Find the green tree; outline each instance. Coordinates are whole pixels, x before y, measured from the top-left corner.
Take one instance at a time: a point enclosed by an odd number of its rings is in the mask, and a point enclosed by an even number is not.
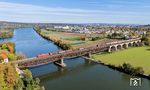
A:
[[[12,53],[8,53],[8,55],[7,55],[9,60],[14,61],[18,60],[17,59],[17,57]]]
[[[142,38],[142,40],[145,44],[146,45],[150,46],[150,32],[146,32],[148,33]]]
[[[141,67],[137,67],[137,69],[136,67],[134,71],[135,73],[136,74],[143,74],[144,72],[143,68]]]
[[[7,44],[3,44],[2,47],[2,49],[7,49]]]

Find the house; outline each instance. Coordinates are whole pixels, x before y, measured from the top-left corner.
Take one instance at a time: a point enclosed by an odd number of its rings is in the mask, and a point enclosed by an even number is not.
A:
[[[9,61],[7,55],[3,53],[0,53],[0,57],[4,60],[1,62],[6,63]]]

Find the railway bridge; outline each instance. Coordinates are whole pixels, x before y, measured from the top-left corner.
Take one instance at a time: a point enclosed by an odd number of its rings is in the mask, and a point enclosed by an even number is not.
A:
[[[90,57],[92,53],[93,54],[105,51],[111,52],[119,49],[127,48],[131,46],[135,46],[139,43],[141,42],[141,38],[135,38],[137,39],[123,40],[114,42],[106,43],[103,45],[98,44],[94,46],[85,48],[82,48],[70,50],[64,50],[60,52],[51,53],[50,55],[41,57],[37,57],[29,58],[21,60],[20,60],[13,62],[11,62],[15,64],[19,67],[18,68],[22,69],[27,68],[34,67],[47,64],[49,63],[53,63],[62,67],[64,67],[67,65],[64,62],[64,58],[72,58],[81,56],[85,56]]]
[[[127,40],[119,41],[108,43],[106,44],[109,45],[108,52],[116,51],[120,49],[127,49],[128,47],[137,46],[138,46],[141,41],[141,39],[139,39],[141,38],[133,39]]]

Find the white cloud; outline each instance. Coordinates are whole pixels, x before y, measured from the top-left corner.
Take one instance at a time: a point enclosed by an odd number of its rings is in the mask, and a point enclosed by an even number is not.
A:
[[[80,16],[90,13],[99,13],[104,11],[94,10],[90,10],[76,9],[72,9],[57,7],[53,8],[49,7],[39,6],[34,5],[22,4],[10,3],[4,2],[0,2],[0,12],[13,12],[15,15],[15,13],[20,14],[30,14],[28,15],[33,14],[49,14],[56,15],[54,14],[59,15],[69,15],[78,16],[82,15]]]
[[[150,13],[145,13],[124,11],[116,11],[98,10],[91,10],[75,8],[71,8],[55,7],[49,7],[33,5],[26,4],[12,3],[4,2],[0,2],[0,20],[16,21],[23,22],[48,22],[61,23],[65,22],[78,23],[76,22],[80,23],[87,22],[87,23],[96,22],[110,22],[110,23],[115,21],[115,22],[119,21],[119,18],[123,18],[127,20],[126,22],[129,20],[126,18],[134,18],[132,19],[139,18],[148,17],[150,14]],[[118,18],[115,18],[116,17]]]

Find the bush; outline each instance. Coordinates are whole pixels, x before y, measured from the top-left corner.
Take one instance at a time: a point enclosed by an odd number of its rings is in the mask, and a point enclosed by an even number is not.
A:
[[[144,74],[144,71],[142,67],[138,67],[134,69],[134,73],[137,74]]]
[[[26,69],[25,71],[24,69],[24,76],[23,81],[25,86],[25,90],[44,90],[44,87],[41,87],[39,86],[40,82],[39,78],[33,79],[32,74],[30,70]]]
[[[144,42],[140,42],[139,45],[140,47],[145,46]]]
[[[11,42],[2,42],[4,43],[0,43],[0,47],[1,49],[5,49],[11,53],[14,53],[15,51],[14,47],[15,49],[15,44]]]
[[[146,45],[150,46],[150,33],[148,33],[144,36],[143,36],[142,40],[144,43]]]
[[[8,53],[8,55],[7,55],[9,60],[14,61],[18,60],[17,59],[17,57],[12,53]]]
[[[85,41],[86,39],[86,37],[85,36],[81,36],[80,39],[80,40]]]
[[[128,73],[133,75],[144,74],[144,71],[142,67],[136,67],[136,68],[131,66],[131,64],[124,63],[122,66],[120,66],[121,69]]]
[[[55,40],[55,44],[56,44],[60,47],[65,50],[71,49],[72,48],[70,44],[63,43],[61,40],[57,40],[56,42]]]
[[[100,37],[92,37],[92,41],[95,41],[101,39]]]

